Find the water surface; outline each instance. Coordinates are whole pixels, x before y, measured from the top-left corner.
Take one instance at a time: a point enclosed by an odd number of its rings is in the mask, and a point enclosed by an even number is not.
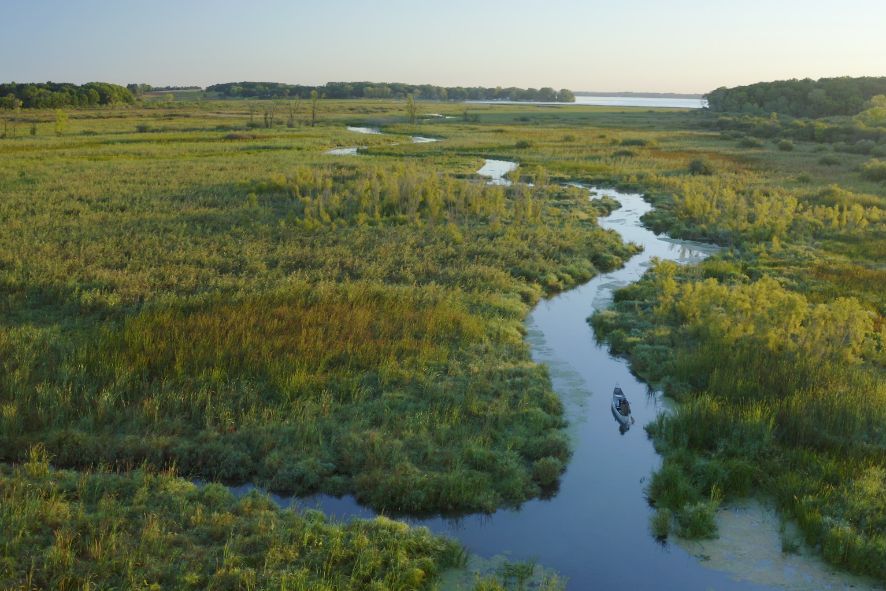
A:
[[[646,97],[626,96],[588,96],[578,95],[573,103],[553,102],[523,101],[500,101],[490,100],[466,101],[466,103],[483,104],[518,104],[564,106],[608,106],[631,107],[661,108],[698,109],[707,107],[707,101],[699,98]]]
[[[517,164],[513,162],[501,160],[487,159],[482,167],[476,173],[489,179],[487,184],[507,186],[511,186],[511,181],[505,176],[518,168]]]

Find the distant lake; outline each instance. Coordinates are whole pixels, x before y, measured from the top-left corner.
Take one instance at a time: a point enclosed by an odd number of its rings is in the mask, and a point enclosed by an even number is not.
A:
[[[645,107],[654,108],[680,108],[699,109],[707,106],[707,101],[700,98],[647,97],[623,96],[576,96],[576,105],[615,106]]]
[[[578,95],[574,103],[556,103],[521,101],[465,101],[469,103],[498,104],[528,104],[551,105],[577,105],[600,106],[617,106],[651,108],[668,108],[699,109],[707,106],[707,101],[700,98],[643,97],[629,96],[584,96]]]

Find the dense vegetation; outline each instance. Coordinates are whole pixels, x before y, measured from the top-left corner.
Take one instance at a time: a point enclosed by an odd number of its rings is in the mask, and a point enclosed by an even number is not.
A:
[[[734,112],[768,115],[772,113],[814,118],[838,115],[856,115],[865,108],[865,104],[874,96],[886,94],[886,77],[832,78],[793,80],[760,83],[732,88],[720,88],[705,95],[711,110],[717,112]]]
[[[134,104],[135,96],[128,88],[109,83],[95,82],[79,85],[68,83],[0,83],[0,108],[14,109],[18,106],[31,109],[70,107],[80,107],[121,104]]]
[[[455,101],[480,100],[537,101],[548,102],[575,102],[575,95],[567,89],[556,90],[548,87],[539,89],[469,87],[444,87],[426,84],[420,85],[397,83],[351,82],[330,82],[321,86],[310,86],[268,82],[233,82],[208,86],[206,91],[230,98],[310,98],[311,92],[316,91],[326,98],[335,99],[366,98],[404,98],[409,95],[426,100]]]
[[[762,143],[738,150],[766,154],[741,160],[704,160],[706,172],[682,177],[648,176],[644,182],[657,206],[647,223],[680,236],[711,240],[730,248],[695,268],[681,269],[667,263],[658,264],[641,282],[618,292],[614,309],[596,314],[592,323],[616,352],[628,355],[636,372],[683,402],[674,414],[661,417],[648,428],[666,461],[649,486],[649,496],[659,509],[653,529],[664,535],[673,526],[681,535],[704,536],[713,534],[713,511],[721,499],[763,492],[771,496],[786,515],[798,522],[807,542],[835,564],[886,580],[886,349],[884,248],[886,244],[886,193],[876,160],[853,166],[832,153],[839,146],[804,143],[785,150],[778,140],[767,146]]]
[[[0,386],[3,403],[0,458],[19,461],[33,444],[43,443],[59,467],[174,465],[185,475],[235,482],[254,481],[286,493],[351,492],[376,507],[398,512],[488,510],[545,493],[554,487],[569,454],[559,404],[542,369],[530,363],[522,335],[522,316],[545,291],[557,291],[617,265],[632,251],[594,225],[596,211],[582,191],[545,184],[539,173],[537,187],[488,187],[474,179],[459,178],[461,167],[477,170],[482,160],[473,156],[435,167],[436,148],[400,147],[396,156],[343,160],[323,153],[338,136],[354,136],[340,124],[319,128],[278,128],[243,144],[216,129],[138,136],[133,114],[125,134],[38,136],[5,144],[3,220]],[[97,114],[79,123],[114,128],[124,122]]]
[[[464,553],[458,545],[385,518],[370,521],[354,520],[344,524],[329,522],[318,512],[299,513],[279,509],[269,498],[253,493],[237,500],[225,487],[215,484],[200,488],[173,475],[136,470],[127,474],[61,472],[50,469],[44,451],[34,447],[27,462],[13,468],[0,466],[0,586],[6,589],[200,589],[223,590],[254,589],[296,590],[369,589],[427,589],[442,569],[460,565]]]
[[[794,119],[579,108],[434,104],[435,112],[452,116],[411,124],[397,101],[321,101],[315,127],[305,109],[261,128],[249,125],[254,107],[240,101],[146,103],[123,113],[97,109],[74,111],[60,134],[54,112],[31,111],[20,118],[35,133],[0,141],[0,224],[0,452],[5,463],[2,493],[33,481],[21,466],[35,445],[43,445],[57,467],[118,468],[121,486],[174,463],[179,474],[231,481],[253,480],[282,491],[353,492],[374,506],[411,511],[485,510],[553,492],[568,454],[560,406],[543,369],[531,364],[522,336],[522,318],[535,300],[617,265],[632,251],[594,224],[598,211],[581,196],[549,179],[618,184],[648,191],[658,206],[647,222],[678,235],[718,241],[728,249],[696,269],[657,266],[644,281],[620,294],[614,310],[596,321],[616,350],[630,354],[637,371],[685,401],[680,410],[650,427],[666,459],[648,492],[660,509],[657,529],[691,535],[710,534],[712,509],[723,498],[756,492],[769,493],[831,562],[883,578],[884,467],[883,314],[884,193],[879,138],[868,152],[844,149],[842,136],[789,135]],[[528,187],[486,187],[473,175],[485,156],[517,160]],[[867,118],[803,122],[804,127],[882,131]],[[7,545],[2,558],[12,564],[51,546],[54,533],[29,547]],[[344,125],[381,125],[387,136],[354,136]],[[329,148],[358,145],[359,157],[327,156]],[[434,144],[410,144],[412,134],[446,139]],[[767,121],[779,131],[768,136],[753,130]]]

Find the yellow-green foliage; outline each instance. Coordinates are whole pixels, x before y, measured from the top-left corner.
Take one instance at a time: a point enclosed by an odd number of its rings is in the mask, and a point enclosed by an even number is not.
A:
[[[883,338],[881,317],[852,298],[838,297],[824,303],[811,303],[803,294],[786,289],[770,275],[753,282],[725,272],[729,267],[723,259],[707,262],[697,270],[679,269],[670,263],[659,263],[642,282],[619,294],[615,310],[594,317],[595,328],[619,351],[629,353],[635,370],[682,400],[675,414],[661,417],[648,428],[665,457],[665,466],[653,479],[648,493],[658,506],[675,512],[685,535],[708,535],[707,528],[695,529],[698,504],[708,494],[746,495],[761,488],[768,491],[800,523],[808,542],[822,547],[826,558],[847,568],[881,578],[886,577],[886,510],[881,489],[886,453],[886,380],[883,373]],[[698,279],[697,274],[706,270],[729,279]]]
[[[300,589],[309,590],[354,589],[429,589],[442,569],[458,565],[463,552],[454,542],[432,536],[426,529],[413,529],[385,518],[343,524],[327,521],[320,513],[280,510],[270,499],[256,493],[237,499],[220,485],[197,486],[180,478],[137,470],[127,475],[49,471],[45,459],[18,467],[0,467],[0,584],[5,589],[48,589],[69,590],[89,588],[166,589]]]
[[[886,95],[878,95],[871,98],[868,104],[868,108],[855,116],[855,120],[869,127],[886,127]]]
[[[486,510],[522,501],[552,484],[568,456],[560,405],[543,370],[532,364],[522,337],[522,320],[533,301],[618,265],[631,251],[593,222],[611,203],[589,204],[584,191],[561,188],[556,181],[575,180],[645,190],[657,206],[646,222],[675,236],[711,239],[733,248],[698,268],[651,278],[619,294],[616,310],[595,319],[617,351],[631,353],[635,370],[686,400],[677,413],[650,428],[667,457],[649,492],[667,509],[655,530],[709,535],[711,511],[720,497],[768,490],[830,561],[881,577],[886,554],[881,488],[884,452],[884,186],[871,159],[883,157],[884,132],[865,123],[608,108],[438,104],[432,109],[455,118],[408,123],[396,101],[324,101],[316,125],[307,126],[309,114],[294,112],[288,126],[254,121],[258,103],[150,102],[138,108],[72,111],[61,136],[6,137],[0,148],[0,459],[21,461],[41,442],[63,466],[176,466],[188,475],[235,481],[252,480],[288,492],[350,492],[378,507],[411,511]],[[474,174],[484,157],[520,160],[516,175],[536,187],[485,187]],[[77,538],[63,531],[51,564],[69,565]],[[351,124],[382,126],[387,135],[358,136],[345,129]],[[50,128],[54,112],[34,110],[26,122]],[[361,146],[360,156],[336,157],[324,152],[341,146]],[[415,132],[445,140],[431,145],[409,143]],[[166,526],[160,520],[147,527],[146,545]],[[27,555],[23,546],[10,555],[17,566]]]

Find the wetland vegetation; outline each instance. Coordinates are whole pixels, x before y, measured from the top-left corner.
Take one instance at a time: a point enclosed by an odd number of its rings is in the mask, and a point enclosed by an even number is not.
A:
[[[544,368],[531,363],[521,324],[532,303],[620,265],[636,251],[594,222],[613,202],[589,202],[585,191],[559,185],[560,180],[616,185],[645,191],[656,206],[646,222],[675,236],[715,241],[725,250],[695,268],[659,264],[592,322],[615,351],[629,356],[637,373],[682,401],[675,412],[648,427],[666,461],[649,486],[657,534],[712,535],[711,511],[723,498],[767,494],[829,561],[886,580],[886,387],[884,383],[884,216],[886,193],[876,155],[886,136],[875,117],[814,120],[609,108],[435,103],[410,117],[402,100],[322,100],[256,125],[256,114],[271,101],[173,101],[67,111],[63,126],[52,109],[12,115],[35,132],[0,139],[0,451],[3,530],[21,532],[3,541],[2,586],[74,585],[97,577],[89,563],[93,547],[108,563],[106,586],[124,585],[130,576],[161,586],[187,574],[195,586],[283,588],[336,588],[349,569],[362,573],[356,588],[420,587],[463,559],[456,545],[388,521],[334,524],[316,515],[281,511],[257,494],[236,502],[215,485],[197,489],[186,478],[255,483],[286,493],[350,493],[374,507],[394,513],[489,511],[553,493],[570,455],[561,406]],[[520,162],[511,186],[487,186],[475,173],[487,157]],[[326,151],[356,142],[347,125],[382,127],[386,134],[361,136],[359,156],[329,156]],[[146,567],[188,554],[188,570],[175,574]],[[121,526],[141,540],[137,549],[122,541]],[[446,140],[413,145],[414,134]]]

